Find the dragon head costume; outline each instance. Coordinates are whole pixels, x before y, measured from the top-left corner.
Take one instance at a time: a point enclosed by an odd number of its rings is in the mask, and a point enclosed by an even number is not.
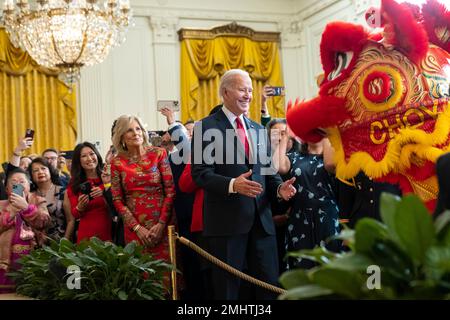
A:
[[[290,129],[304,141],[315,142],[322,140],[324,128],[335,150],[336,176],[342,179],[350,179],[362,171],[370,177],[379,181],[399,184],[404,193],[416,193],[432,212],[435,205],[438,189],[434,163],[440,155],[450,150],[450,109],[449,105],[450,91],[450,13],[444,5],[435,0],[429,0],[421,7],[404,3],[400,4],[392,0],[382,0],[380,10],[370,9],[365,15],[369,24],[377,20],[377,26],[382,28],[380,32],[369,32],[362,26],[344,22],[333,22],[327,25],[323,33],[320,48],[324,79],[320,85],[318,96],[308,101],[289,103],[286,116]]]

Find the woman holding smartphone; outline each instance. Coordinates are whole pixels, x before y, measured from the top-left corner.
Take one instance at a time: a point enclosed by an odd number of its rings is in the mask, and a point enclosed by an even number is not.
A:
[[[103,198],[104,187],[102,179],[103,160],[95,146],[87,141],[77,145],[74,151],[71,170],[71,178],[67,190],[67,194],[70,201],[72,214],[75,219],[79,219],[79,223],[77,235],[77,243],[84,239],[88,239],[94,236],[104,241],[111,241],[111,218],[108,211],[108,207],[104,197]]]
[[[0,201],[0,293],[14,292],[14,283],[6,274],[13,269],[18,268],[17,260],[22,256],[28,254],[36,245],[40,245],[44,242],[45,234],[45,228],[50,221],[50,217],[47,209],[45,199],[34,195],[30,194],[30,181],[27,173],[20,168],[16,168],[11,171],[7,177],[6,188],[8,199]]]

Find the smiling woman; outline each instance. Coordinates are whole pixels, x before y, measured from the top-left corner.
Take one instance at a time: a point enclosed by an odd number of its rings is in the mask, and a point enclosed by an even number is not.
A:
[[[172,207],[175,192],[171,170],[169,164],[166,149],[149,145],[147,132],[144,128],[140,119],[134,116],[123,115],[116,120],[112,140],[115,148],[120,152],[111,162],[111,187],[114,205],[123,218],[125,227],[125,242],[137,241],[146,247],[146,252],[154,254],[157,259],[169,260],[167,226],[171,220]]]
[[[72,215],[79,220],[79,224],[77,236],[77,243],[83,239],[95,236],[105,241],[112,239],[111,232],[111,218],[109,214],[108,207],[103,196],[105,187],[101,178],[102,174],[103,162],[102,158],[95,146],[88,142],[84,142],[76,146],[73,156],[71,172],[71,180],[67,189],[67,193],[70,201]]]

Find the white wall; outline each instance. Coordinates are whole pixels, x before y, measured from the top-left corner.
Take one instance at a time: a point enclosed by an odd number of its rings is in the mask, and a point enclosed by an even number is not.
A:
[[[327,22],[339,19],[350,21],[361,19],[366,8],[377,0],[229,0],[131,0],[134,12],[134,25],[128,32],[126,42],[120,47],[113,49],[109,57],[100,65],[83,69],[80,82],[79,99],[79,141],[99,141],[101,153],[105,154],[110,144],[110,130],[113,120],[122,114],[136,114],[143,118],[149,129],[166,129],[166,123],[156,110],[156,101],[160,99],[180,99],[180,49],[177,32],[181,28],[209,28],[229,23],[233,21],[259,31],[280,31],[282,39],[281,46],[281,55],[287,99],[310,98],[316,94],[315,76],[321,72],[319,48],[321,34]]]

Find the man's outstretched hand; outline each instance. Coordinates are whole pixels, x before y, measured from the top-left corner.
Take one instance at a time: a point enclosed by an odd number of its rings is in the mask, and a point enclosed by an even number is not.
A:
[[[254,181],[248,180],[247,178],[251,176],[252,172],[252,169],[247,172],[242,174],[235,179],[233,186],[234,191],[240,194],[250,197],[255,198],[260,194],[261,194],[263,190],[262,185]]]

